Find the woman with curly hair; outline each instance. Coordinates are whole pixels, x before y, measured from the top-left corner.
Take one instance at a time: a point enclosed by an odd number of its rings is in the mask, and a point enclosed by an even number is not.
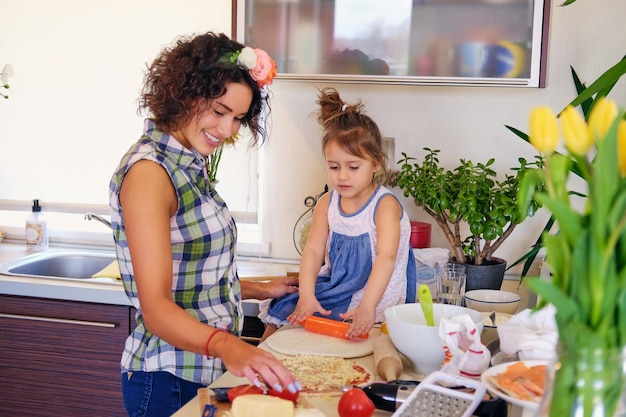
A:
[[[125,153],[110,182],[110,202],[116,252],[126,294],[137,309],[137,326],[127,339],[121,361],[124,402],[129,416],[170,416],[196,395],[198,389],[211,383],[227,369],[237,376],[246,376],[253,384],[296,393],[301,387],[291,373],[271,354],[239,339],[243,323],[241,300],[245,298],[271,298],[296,292],[297,279],[287,277],[266,283],[239,281],[235,259],[236,227],[227,207],[208,180],[205,159],[223,143],[236,137],[240,127],[247,127],[252,134],[254,144],[265,137],[264,126],[260,121],[267,99],[264,88],[276,74],[275,64],[265,51],[244,46],[224,35],[210,33],[178,39],[172,47],[165,48],[148,68],[138,110],[148,113],[142,137]]]

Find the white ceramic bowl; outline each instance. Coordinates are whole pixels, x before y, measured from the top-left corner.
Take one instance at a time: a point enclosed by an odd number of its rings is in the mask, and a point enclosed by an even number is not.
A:
[[[480,312],[493,312],[510,314],[514,314],[518,308],[521,298],[521,296],[515,293],[501,290],[483,289],[472,290],[465,293],[465,304],[467,307]]]
[[[391,341],[398,350],[412,362],[416,372],[426,375],[441,368],[441,364],[445,356],[443,348],[443,342],[439,336],[439,325],[442,318],[450,318],[462,314],[468,314],[481,334],[483,327],[484,316],[476,311],[465,307],[442,304],[433,304],[435,327],[427,326],[420,303],[412,303],[393,306],[385,309],[385,322]]]

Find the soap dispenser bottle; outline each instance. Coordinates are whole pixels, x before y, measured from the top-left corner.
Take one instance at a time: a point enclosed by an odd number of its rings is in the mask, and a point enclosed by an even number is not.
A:
[[[48,249],[48,235],[47,222],[44,216],[41,212],[41,207],[38,199],[34,199],[31,214],[26,218],[25,235],[27,250],[32,251],[40,251]]]

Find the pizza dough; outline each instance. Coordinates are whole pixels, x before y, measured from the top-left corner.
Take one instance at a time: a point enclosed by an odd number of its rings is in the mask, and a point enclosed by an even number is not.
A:
[[[281,360],[286,367],[291,371],[301,385],[303,393],[316,394],[341,393],[344,386],[349,385],[360,385],[372,381],[372,373],[352,359],[314,355],[299,355],[286,357]]]
[[[329,356],[347,358],[352,358],[368,356],[373,353],[373,340],[371,337],[367,339],[354,339],[350,340],[333,337],[307,331],[303,328],[294,328],[277,331],[265,340],[265,342],[269,348],[279,353],[286,355],[310,355]]]

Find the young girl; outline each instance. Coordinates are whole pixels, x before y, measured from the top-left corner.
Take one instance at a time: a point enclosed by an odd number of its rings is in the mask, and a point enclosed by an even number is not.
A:
[[[382,138],[377,124],[364,113],[361,102],[352,105],[345,103],[335,89],[327,88],[320,92],[319,99],[318,121],[324,129],[322,144],[331,191],[320,198],[315,206],[312,228],[301,258],[299,293],[288,294],[272,301],[261,317],[267,325],[264,337],[270,336],[282,324],[299,324],[310,315],[315,314],[338,320],[352,320],[347,335],[352,338],[369,332],[374,324],[384,321],[384,310],[390,306],[407,302],[416,302],[416,266],[410,244],[411,222],[396,197],[376,180],[377,171],[386,169],[386,155],[382,149]]]

